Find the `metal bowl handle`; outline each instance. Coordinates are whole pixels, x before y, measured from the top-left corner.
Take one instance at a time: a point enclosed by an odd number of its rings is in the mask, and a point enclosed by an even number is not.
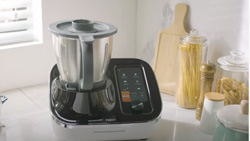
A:
[[[79,36],[81,47],[82,57],[81,55],[82,61],[82,77],[83,77],[80,84],[80,88],[83,90],[91,90],[93,87],[93,54],[93,44],[94,40],[93,36],[83,36],[79,35]]]

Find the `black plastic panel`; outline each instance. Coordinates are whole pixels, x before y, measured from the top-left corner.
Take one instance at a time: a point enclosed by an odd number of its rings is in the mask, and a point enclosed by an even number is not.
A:
[[[77,100],[76,101],[77,94],[82,93],[89,95],[89,97],[93,97],[91,92],[67,92],[64,88],[59,86],[58,93],[53,97],[50,91],[50,100],[51,110],[55,118],[59,121],[63,123],[70,124],[78,124],[82,125],[93,124],[109,124],[130,123],[145,122],[156,119],[160,115],[162,108],[162,103],[160,93],[154,73],[149,64],[141,60],[137,59],[111,59],[107,73],[107,77],[111,80],[114,89],[109,89],[116,95],[114,101],[115,105],[112,109],[107,111],[105,107],[101,105],[91,106],[89,107],[93,110],[92,114],[83,114],[75,112],[73,106]],[[142,93],[147,97],[145,98],[132,98],[130,102],[122,102],[121,93],[125,88],[118,85],[121,83],[122,79],[119,80],[118,75],[121,77],[122,73],[116,72],[117,67],[123,70],[120,70],[128,73],[131,77],[134,72],[138,72],[139,76],[141,75],[140,79],[137,81],[141,82],[139,86],[143,89]],[[59,74],[56,64],[51,71],[50,80],[50,87],[53,80],[59,76]],[[136,83],[132,82],[137,80],[132,78],[128,80],[132,87],[129,87],[129,91],[133,92],[137,88]],[[130,110],[127,111],[123,109],[130,109]],[[96,92],[102,90],[95,90]],[[132,84],[136,84],[133,87]],[[134,110],[131,109],[132,108],[133,106]]]

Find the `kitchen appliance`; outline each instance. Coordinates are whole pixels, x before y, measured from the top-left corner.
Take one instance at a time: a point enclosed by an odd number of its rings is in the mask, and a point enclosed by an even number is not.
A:
[[[118,31],[113,25],[101,22],[85,20],[74,20],[72,21],[61,21],[50,24],[49,28],[53,35],[53,46],[55,53],[57,64],[52,68],[50,76],[50,104],[53,122],[52,123],[55,133],[61,138],[65,140],[117,140],[140,139],[145,139],[151,136],[154,132],[160,117],[162,106],[160,94],[155,76],[150,66],[144,61],[137,59],[110,59],[112,47],[112,36]]]

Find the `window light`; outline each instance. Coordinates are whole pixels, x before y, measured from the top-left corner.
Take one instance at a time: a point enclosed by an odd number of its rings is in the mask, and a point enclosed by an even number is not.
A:
[[[18,45],[21,43],[42,42],[42,30],[41,9],[41,0],[0,0],[0,49],[13,46]]]

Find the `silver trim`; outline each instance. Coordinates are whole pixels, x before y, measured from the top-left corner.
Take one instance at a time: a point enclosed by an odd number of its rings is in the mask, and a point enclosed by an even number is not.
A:
[[[144,74],[144,79],[146,84],[147,92],[148,90],[150,104],[152,108],[151,114],[154,110],[154,108],[152,104],[151,98],[151,94],[149,88],[148,82],[147,79],[148,81],[146,74],[144,66],[141,64],[142,70]]]
[[[55,123],[59,126],[65,128],[73,129],[74,128],[77,126],[87,126],[89,125],[84,125],[70,124],[64,123],[58,120],[53,114],[52,112],[52,118]],[[144,122],[140,122],[142,123],[157,122],[158,122],[161,117],[161,113],[157,118]],[[92,125],[113,125],[111,124],[89,124]],[[133,123],[121,123],[120,124],[124,125],[131,124],[135,124]],[[141,124],[139,123],[134,123],[137,124]]]

